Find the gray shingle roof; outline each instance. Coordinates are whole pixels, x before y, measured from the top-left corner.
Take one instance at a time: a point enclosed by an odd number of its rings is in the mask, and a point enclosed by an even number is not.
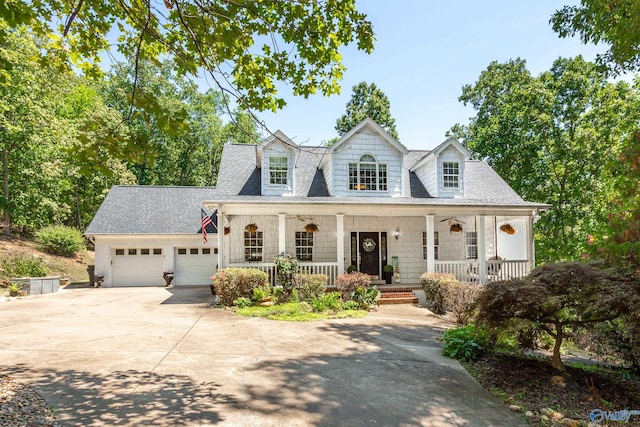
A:
[[[197,234],[200,230],[200,214],[201,202],[215,197],[216,191],[213,187],[175,187],[153,186],[114,186],[107,196],[85,232],[86,235],[101,234]]]
[[[392,198],[388,197],[333,197],[329,195],[325,177],[319,166],[328,147],[302,147],[296,163],[295,176],[296,182],[294,195],[290,197],[270,196],[260,196],[260,169],[256,167],[256,145],[228,144],[224,146],[217,187],[116,186],[112,188],[86,231],[87,235],[100,234],[197,234],[200,229],[200,208],[203,201],[254,203],[293,203],[374,204],[450,206],[492,206],[534,208],[546,205],[524,201],[485,161],[467,161],[464,174],[465,198],[432,198],[416,175],[408,171],[430,151],[418,150],[410,151],[405,158],[405,173],[409,174],[411,197]]]

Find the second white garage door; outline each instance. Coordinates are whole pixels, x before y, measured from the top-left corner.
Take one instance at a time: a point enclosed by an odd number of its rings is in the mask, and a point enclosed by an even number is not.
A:
[[[183,247],[175,249],[175,276],[174,281],[176,286],[185,285],[205,285],[210,284],[210,276],[215,274],[217,261],[217,248],[187,248]]]

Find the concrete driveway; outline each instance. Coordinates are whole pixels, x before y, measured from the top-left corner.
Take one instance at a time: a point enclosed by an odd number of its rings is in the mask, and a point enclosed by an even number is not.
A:
[[[114,289],[71,289],[55,295],[0,302],[0,371],[34,387],[46,399],[63,425],[207,426],[212,425],[237,426],[460,426],[519,425],[523,422],[477,384],[458,363],[439,355],[440,345],[436,339],[443,327],[428,311],[410,306],[384,306],[366,318],[297,323],[238,317],[227,311],[210,307],[211,296],[208,288],[122,288]]]

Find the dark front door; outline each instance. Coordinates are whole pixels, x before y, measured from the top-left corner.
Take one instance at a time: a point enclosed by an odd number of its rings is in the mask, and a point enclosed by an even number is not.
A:
[[[379,233],[375,232],[372,233],[362,232],[359,235],[359,242],[358,247],[360,254],[360,265],[358,270],[363,273],[366,273],[373,276],[380,276],[380,250]]]

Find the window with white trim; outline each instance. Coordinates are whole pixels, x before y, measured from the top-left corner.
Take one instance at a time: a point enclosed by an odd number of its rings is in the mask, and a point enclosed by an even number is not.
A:
[[[458,162],[443,162],[442,171],[443,169],[443,187],[455,189],[459,188],[459,180],[460,168]]]
[[[466,249],[466,259],[477,259],[478,257],[477,235],[477,231],[465,231]]]
[[[359,163],[349,163],[349,189],[357,191],[387,191],[387,169],[386,164],[379,164],[373,156],[368,154],[361,156]]]
[[[306,261],[311,262],[313,257],[313,233],[308,232],[304,231],[295,231],[296,258],[301,261]]]
[[[269,159],[269,183],[272,185],[286,185],[288,178],[288,164],[289,162],[287,157],[271,156]]]
[[[435,231],[434,234],[434,259],[438,260],[439,233],[439,232]],[[423,260],[427,260],[428,251],[427,246],[427,232],[423,230]]]
[[[245,231],[244,234],[244,239],[245,261],[254,262],[262,262],[263,258],[263,231],[257,231],[253,232]]]

